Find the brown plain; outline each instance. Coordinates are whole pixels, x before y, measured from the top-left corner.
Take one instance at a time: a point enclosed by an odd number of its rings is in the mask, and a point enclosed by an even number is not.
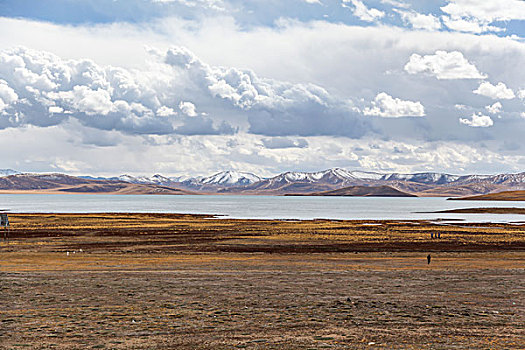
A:
[[[525,201],[525,190],[521,190],[519,191],[506,191],[481,195],[467,197],[457,198],[450,198],[456,200],[479,200],[502,201]]]
[[[1,303],[0,308],[0,349],[78,349],[95,348],[118,349],[317,349],[321,348],[352,349],[378,348],[383,349],[525,349],[525,225],[473,224],[441,225],[420,221],[279,221],[219,219],[205,216],[165,214],[14,214],[10,216],[12,240],[0,246]],[[430,232],[440,233],[441,239],[430,239]],[[427,265],[427,254],[433,257]]]

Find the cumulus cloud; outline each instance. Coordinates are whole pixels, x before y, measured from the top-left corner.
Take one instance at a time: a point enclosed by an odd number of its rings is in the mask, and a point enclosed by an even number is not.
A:
[[[357,115],[351,100],[338,98],[318,85],[293,83],[260,77],[251,70],[209,65],[185,48],[173,47],[164,51],[149,50],[151,55],[150,69],[141,71],[100,65],[88,60],[64,60],[52,54],[23,48],[0,51],[0,77],[5,83],[0,83],[0,94],[2,110],[9,108],[11,118],[2,120],[0,127],[23,125],[34,125],[45,126],[56,125],[73,118],[90,127],[106,130],[115,130],[135,134],[150,134],[233,133],[242,125],[252,132],[269,136],[331,134],[360,137],[370,130],[368,123]],[[195,103],[206,108],[199,114]],[[171,106],[178,106],[181,113],[176,113]],[[188,117],[194,118],[201,116],[192,122]]]
[[[12,103],[18,100],[18,96],[13,89],[9,86],[7,82],[3,80],[0,80],[0,112],[1,112],[5,109]]]
[[[462,124],[472,127],[489,127],[493,125],[493,121],[489,116],[483,115],[481,113],[477,114],[473,114],[470,118],[471,119],[465,118],[460,118],[459,121]]]
[[[147,82],[141,82],[142,78],[132,71],[110,67],[102,67],[89,60],[65,60],[49,53],[19,47],[14,49],[0,51],[0,78],[4,79],[20,98],[7,111],[11,117],[8,124],[3,122],[2,127],[22,125],[30,125],[47,126],[59,124],[70,118],[76,118],[86,125],[107,130],[113,129],[133,133],[171,133],[173,129],[170,120],[156,118],[154,111],[162,105]]]
[[[56,106],[50,106],[48,109],[49,113],[62,113],[64,112],[63,108]]]
[[[461,149],[465,155],[476,149],[482,141],[486,147],[476,156],[465,156],[465,161],[445,165],[484,171],[523,168],[525,158],[516,159],[507,157],[511,151],[501,147],[504,139],[522,145],[523,119],[518,117],[524,108],[520,100],[505,104],[505,118],[495,127],[480,131],[458,123],[458,119],[485,108],[479,96],[472,93],[480,82],[416,79],[405,72],[398,74],[413,53],[433,55],[437,48],[447,52],[459,51],[494,82],[503,81],[509,86],[523,88],[525,74],[520,65],[525,57],[523,42],[493,35],[478,36],[446,31],[414,31],[391,26],[347,25],[343,23],[289,21],[283,26],[243,27],[229,17],[191,21],[170,17],[138,25],[126,23],[68,26],[24,20],[0,18],[0,31],[11,33],[1,38],[3,48],[19,43],[59,54],[61,62],[78,69],[71,80],[58,83],[56,88],[39,77],[47,74],[32,66],[28,70],[37,74],[36,80],[28,74],[6,77],[7,62],[0,65],[0,76],[17,95],[17,99],[5,107],[6,117],[0,117],[1,136],[27,133],[49,146],[52,137],[77,139],[73,129],[78,125],[98,131],[89,138],[90,144],[119,145],[121,138],[134,139],[118,149],[114,154],[126,154],[119,168],[109,162],[95,170],[113,172],[135,165],[137,149],[144,139],[167,140],[162,150],[152,147],[144,150],[158,154],[157,158],[140,166],[173,171],[182,164],[190,171],[206,171],[203,159],[225,164],[233,162],[243,169],[257,168],[260,153],[282,158],[280,169],[296,164],[298,169],[332,166],[355,157],[345,148],[360,145],[367,133],[376,139],[410,142],[417,140],[440,140],[448,151]],[[372,100],[380,91],[387,91],[397,97],[421,102],[427,118],[366,118],[356,113],[351,98],[363,111],[365,99]],[[419,151],[405,152],[406,157],[399,161],[400,152],[388,158],[386,146],[362,159],[362,163],[400,170],[440,164],[445,154],[432,153],[432,159],[417,158],[434,147],[436,143]],[[185,45],[198,55],[190,65],[166,65],[162,59],[144,61],[143,43],[167,48],[173,41]],[[96,93],[100,89],[108,91],[113,106],[94,114],[87,94],[80,90],[71,96],[52,96],[62,91],[73,92],[76,85],[86,86]],[[237,140],[241,131],[252,136],[260,148],[249,148],[246,141],[236,154],[227,149],[219,149],[228,156],[219,157],[212,151],[218,139]],[[309,148],[265,149],[261,140],[274,135],[308,140]],[[188,117],[178,109],[180,101],[190,101],[196,105],[197,117]],[[18,159],[28,157],[37,170],[38,160],[30,156],[42,147],[38,145],[19,153]],[[39,153],[41,158],[70,152],[61,144],[48,153]],[[238,134],[208,135],[219,132],[223,120]],[[66,129],[60,134],[47,134],[31,125],[53,126],[41,129]],[[83,56],[93,58],[97,64],[81,67],[67,62],[84,62]],[[119,136],[116,140],[97,141],[101,132]],[[193,161],[182,153],[190,147],[198,154]],[[68,159],[88,159],[94,155],[77,156],[75,147]],[[466,104],[466,111],[454,112],[454,104]],[[306,152],[323,146],[326,142],[326,152]],[[50,81],[56,83],[59,70],[54,70]],[[233,78],[223,77],[230,68],[234,71]],[[170,169],[166,158],[168,153],[173,155]],[[17,79],[24,79],[31,83],[16,85]],[[348,13],[348,23],[354,23],[356,19]],[[154,122],[149,129],[141,121]],[[359,138],[355,143],[343,136]],[[132,113],[138,116],[123,123]],[[258,93],[251,98],[252,85]],[[234,80],[235,76],[243,77],[239,84]],[[199,62],[206,63],[203,69],[197,68]],[[250,67],[245,70],[230,67]],[[189,142],[197,138],[202,142]],[[324,141],[313,142],[318,137]],[[197,125],[203,119],[208,122]]]
[[[425,116],[424,106],[419,102],[407,101],[395,98],[383,92],[378,94],[373,102],[371,107],[367,107],[363,110],[363,114],[370,116],[378,116],[387,118],[408,117],[420,117]]]
[[[191,81],[192,94],[207,99],[214,99],[229,103],[222,105],[233,107],[247,115],[248,119],[250,132],[271,136],[298,135],[315,135],[332,134],[359,137],[365,134],[369,129],[366,121],[359,120],[353,109],[352,101],[336,98],[321,87],[313,84],[298,84],[259,77],[255,72],[245,69],[229,68],[209,65],[200,59],[190,51],[181,47],[173,47],[164,52],[157,51],[153,52],[161,61],[169,65],[183,75],[183,80]]]
[[[525,89],[522,89],[518,91],[517,96],[521,99],[525,99]]]
[[[156,110],[156,115],[162,117],[167,117],[172,116],[177,114],[177,112],[172,108],[166,106],[162,106]]]
[[[409,61],[404,68],[409,74],[417,74],[422,73],[434,76],[438,79],[479,79],[486,78],[486,75],[480,73],[476,67],[465,58],[461,52],[457,51],[452,51],[450,52],[438,50],[435,54],[422,56],[415,53],[411,55]]]
[[[385,16],[384,12],[374,8],[369,8],[360,0],[343,0],[342,7],[347,7],[351,9],[353,14],[357,17],[363,21],[370,22],[374,22]],[[345,5],[348,3],[352,5],[352,6]]]
[[[502,105],[499,101],[491,105],[489,105],[485,107],[488,112],[492,114],[496,114],[501,112],[502,108]]]
[[[441,23],[438,17],[431,14],[426,15],[419,13],[415,11],[411,11],[395,10],[401,17],[403,21],[406,25],[411,25],[413,29],[434,30],[439,30],[441,27]]]
[[[190,117],[193,117],[197,116],[196,108],[194,104],[191,102],[185,101],[181,101],[179,105],[179,109],[186,115]]]
[[[482,82],[476,90],[472,91],[477,94],[495,99],[512,99],[516,97],[512,89],[508,88],[504,83],[500,82],[496,85],[493,85],[489,82]]]

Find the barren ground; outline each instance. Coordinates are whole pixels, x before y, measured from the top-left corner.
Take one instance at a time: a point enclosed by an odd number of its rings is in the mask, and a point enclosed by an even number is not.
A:
[[[364,221],[301,221],[220,220],[202,216],[158,214],[11,214],[12,241],[0,244],[0,348],[111,349],[230,349],[237,348],[260,349],[376,348],[429,349],[525,349],[525,225],[481,224],[435,225],[424,222]],[[441,232],[441,239],[430,239],[430,232]],[[429,252],[433,258],[429,266],[426,257]]]

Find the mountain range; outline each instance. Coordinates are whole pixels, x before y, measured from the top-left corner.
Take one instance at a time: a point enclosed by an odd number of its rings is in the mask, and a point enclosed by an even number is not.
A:
[[[512,190],[525,190],[525,172],[499,175],[451,175],[451,174],[427,172],[426,173],[403,174],[403,173],[379,173],[379,172],[349,171],[340,167],[317,172],[285,172],[276,176],[265,178],[249,172],[223,171],[210,176],[201,176],[201,177],[167,177],[157,174],[150,177],[123,175],[114,177],[90,177],[90,176],[73,177],[65,174],[23,174],[11,169],[0,169],[0,190],[38,190],[39,189],[50,189],[51,186],[59,185],[55,182],[60,178],[60,186],[86,186],[87,184],[101,186],[114,186],[116,184],[139,184],[142,192],[169,191],[167,189],[178,191],[177,193],[267,194],[267,195],[309,194],[338,190],[352,186],[379,187],[386,186],[406,194],[419,196],[448,196],[449,198],[493,193]],[[55,185],[50,185],[49,179],[54,177]],[[346,193],[352,193],[357,190],[348,191]],[[76,183],[73,185],[70,182],[72,181]],[[394,193],[390,190],[386,192]]]

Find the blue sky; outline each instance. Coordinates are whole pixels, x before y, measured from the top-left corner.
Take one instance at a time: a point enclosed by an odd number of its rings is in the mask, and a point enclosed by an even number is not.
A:
[[[225,169],[244,170],[267,176],[287,170],[318,170],[334,166],[375,171],[440,171],[452,173],[493,173],[522,171],[525,167],[525,69],[525,2],[521,0],[450,0],[436,1],[366,0],[295,0],[291,1],[189,0],[86,0],[3,0],[0,7],[0,147],[16,147],[17,152],[4,158],[2,167],[26,171],[60,171],[78,174],[111,175],[123,173],[176,175],[206,174]]]
[[[189,0],[179,1],[125,0],[93,0],[89,1],[67,0],[4,0],[0,6],[1,14],[6,17],[23,18],[60,24],[79,25],[119,22],[142,23],[169,16],[177,16],[187,19],[199,19],[206,15],[228,14],[234,18],[238,24],[247,29],[259,26],[274,27],[279,18],[289,18],[304,22],[318,20],[349,25],[371,26],[377,23],[405,27],[412,27],[399,11],[433,16],[443,24],[440,30],[447,31],[455,31],[456,29],[448,27],[443,19],[452,13],[446,7],[450,2],[446,0],[426,1],[383,1],[379,0],[359,1],[370,10],[378,10],[385,14],[376,22],[355,13],[356,4],[351,1],[333,0],[315,1],[296,0],[290,1],[254,0],[250,1],[193,1]],[[523,19],[519,15],[515,20],[512,16],[491,21],[491,25],[495,30],[486,30],[498,36],[523,35],[524,28]],[[467,15],[462,17],[473,23],[478,21],[467,11]]]

